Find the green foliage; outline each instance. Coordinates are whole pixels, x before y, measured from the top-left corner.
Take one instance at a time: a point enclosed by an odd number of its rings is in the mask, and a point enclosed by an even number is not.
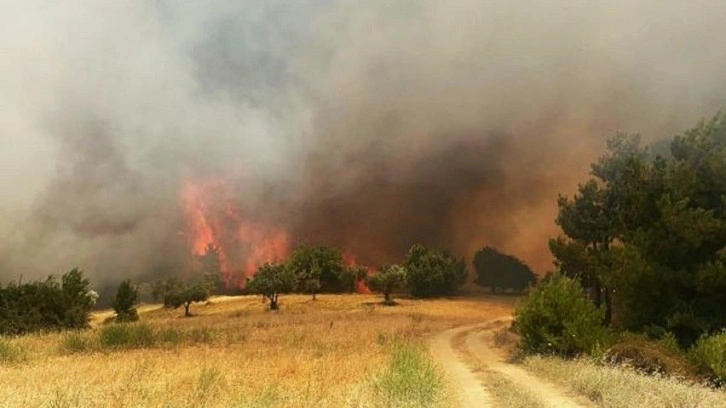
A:
[[[526,354],[555,354],[565,356],[573,356],[595,352],[609,341],[607,329],[602,326],[604,311],[595,307],[592,303],[583,297],[582,288],[577,280],[558,274],[549,277],[530,289],[528,297],[515,309],[515,321],[522,339],[520,346]]]
[[[138,313],[135,306],[138,301],[138,289],[132,284],[130,280],[125,280],[120,283],[114,300],[112,306],[116,314],[116,322],[129,322],[138,320]]]
[[[614,310],[616,323],[625,329],[639,331],[655,325],[673,333],[683,347],[690,345],[703,334],[726,327],[726,302],[722,301],[726,288],[726,117],[719,115],[705,122],[673,139],[668,156],[654,156],[641,147],[639,137],[619,135],[608,142],[609,151],[592,166],[593,178],[582,186],[572,198],[560,197],[558,222],[566,236],[551,241],[550,246],[561,272],[571,276],[581,276],[584,285],[592,290],[596,304],[604,303],[609,311]]]
[[[186,317],[191,316],[189,309],[192,303],[206,301],[209,296],[208,287],[204,282],[195,284],[190,286],[180,279],[172,278],[165,281],[154,283],[153,295],[157,298],[162,296],[164,306],[176,309],[182,306],[184,307]]]
[[[323,246],[302,246],[295,249],[286,262],[285,267],[296,276],[297,282],[304,282],[311,279],[316,279],[321,283],[320,292],[341,292],[354,290],[354,284],[351,289],[351,282],[350,275],[344,264],[342,254],[336,249]]]
[[[397,290],[404,288],[406,285],[406,280],[407,272],[405,268],[399,265],[386,265],[381,268],[379,272],[374,275],[367,278],[366,281],[367,286],[374,291],[382,293],[384,296],[384,303],[390,305],[394,304],[392,297],[392,293]]]
[[[476,252],[473,261],[473,265],[477,274],[477,278],[476,283],[481,286],[490,287],[494,293],[499,289],[505,290],[511,289],[519,293],[528,287],[530,283],[536,281],[536,276],[526,264],[516,257],[502,253],[491,247],[485,247]]]
[[[702,336],[696,343],[689,352],[689,357],[702,373],[708,376],[718,383],[726,384],[726,330],[719,333],[708,336]]]
[[[388,365],[382,373],[373,383],[376,394],[376,399],[382,406],[411,407],[427,407],[434,406],[443,398],[444,381],[436,366],[423,348],[414,344],[397,342],[393,346],[391,357]]]
[[[407,254],[404,264],[407,274],[407,283],[412,295],[418,297],[428,297],[453,295],[456,291],[465,281],[467,276],[464,260],[457,260],[446,252],[427,249],[423,245],[417,244],[412,247]]]
[[[302,282],[302,287],[305,292],[312,294],[313,300],[317,299],[316,298],[316,294],[321,290],[321,284],[319,279],[310,278]]]
[[[253,293],[261,294],[270,300],[270,310],[277,310],[279,307],[278,302],[279,294],[284,293],[288,293],[294,290],[297,284],[298,276],[289,268],[283,265],[266,263],[262,265],[252,280],[248,284],[247,288]]]
[[[4,287],[0,286],[0,334],[14,335],[43,330],[52,330],[82,328],[87,327],[90,319],[90,312],[96,300],[97,295],[89,289],[89,282],[79,269],[74,269],[62,275],[60,281],[55,276],[50,276],[46,280],[26,283],[11,283]]]

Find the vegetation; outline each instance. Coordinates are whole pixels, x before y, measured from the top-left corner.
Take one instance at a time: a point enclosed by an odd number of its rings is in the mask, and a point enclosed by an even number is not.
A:
[[[116,322],[129,322],[138,320],[138,313],[135,306],[138,302],[138,289],[132,284],[130,280],[123,280],[120,284],[117,290],[116,296],[113,302],[112,307],[116,314]]]
[[[529,267],[521,260],[513,256],[502,253],[491,247],[485,247],[476,252],[473,259],[473,264],[477,277],[476,283],[481,286],[488,287],[495,293],[498,290],[505,290],[510,289],[516,292],[522,292],[527,286],[536,281],[536,276]]]
[[[726,406],[726,393],[717,391],[706,386],[676,377],[666,377],[658,375],[647,376],[633,369],[621,366],[617,367],[599,364],[588,359],[581,359],[570,361],[551,357],[533,356],[524,359],[524,365],[527,369],[544,378],[592,401],[596,406],[604,408],[639,408],[662,407],[685,408],[697,407],[704,408],[718,408]]]
[[[184,316],[187,317],[191,316],[189,309],[192,303],[206,301],[209,296],[207,285],[203,282],[190,285],[179,279],[171,278],[167,280],[158,282],[154,285],[153,294],[155,298],[161,297],[165,307],[176,309],[183,306],[185,312]]]
[[[297,276],[291,270],[283,265],[277,264],[270,264],[268,263],[261,266],[259,270],[248,284],[248,288],[252,293],[256,293],[264,296],[270,300],[270,310],[279,310],[278,298],[281,293],[288,293],[294,290],[297,284]]]
[[[382,293],[384,297],[384,304],[393,306],[394,302],[392,297],[392,293],[397,290],[404,288],[406,285],[406,278],[407,272],[402,266],[396,265],[387,265],[382,267],[380,271],[374,275],[369,277],[366,281],[367,286],[374,291]]]
[[[225,293],[227,289],[222,272],[220,251],[218,247],[213,244],[208,244],[203,254],[198,256],[198,260],[200,269],[200,274],[203,278],[208,294],[220,294]]]
[[[376,402],[381,406],[395,406],[428,407],[435,406],[444,398],[444,380],[425,349],[414,344],[402,342],[394,344],[391,356],[387,368],[374,380],[374,386],[376,393]]]
[[[464,260],[457,260],[446,252],[428,249],[421,245],[417,244],[410,249],[403,265],[407,272],[407,283],[412,295],[418,297],[429,297],[453,295],[460,286],[465,282],[467,274]]]
[[[56,277],[52,276],[43,281],[23,283],[11,283],[4,287],[0,286],[0,335],[15,335],[44,330],[52,330],[82,328],[88,327],[89,314],[96,300],[95,292],[89,290],[89,282],[79,269],[72,269],[61,276],[60,282]]]
[[[69,406],[83,408],[98,406],[98,401],[113,406],[263,407],[268,406],[293,407],[301,406],[344,407],[407,406],[395,396],[407,394],[385,391],[378,380],[385,376],[392,378],[397,370],[390,370],[395,350],[414,348],[421,353],[418,367],[427,367],[427,356],[420,346],[430,335],[455,325],[468,324],[511,313],[511,299],[397,300],[402,307],[389,308],[372,304],[379,295],[338,295],[330,294],[310,303],[310,295],[286,295],[284,312],[271,315],[260,308],[259,296],[228,297],[199,306],[199,318],[181,319],[178,312],[167,308],[139,307],[141,322],[118,325],[102,325],[92,330],[37,334],[4,340],[14,351],[22,351],[22,359],[13,356],[15,363],[0,363],[0,406]],[[118,340],[101,345],[100,336],[106,330],[144,331],[137,326],[147,326],[152,335],[114,332]],[[413,394],[425,395],[424,384],[410,384]],[[409,370],[405,377],[424,380],[432,376],[416,374]],[[93,314],[93,323],[100,323],[109,312]],[[377,403],[381,395],[390,395],[390,399]],[[440,405],[456,406],[453,401],[445,400]],[[79,351],[69,351],[70,343]]]
[[[549,277],[530,290],[530,294],[515,310],[515,324],[521,336],[520,346],[525,353],[555,354],[565,356],[573,356],[590,353],[597,349],[602,349],[608,342],[608,332],[602,325],[605,310],[596,308],[592,303],[583,297],[580,284],[577,280],[558,274]]]
[[[319,291],[332,293],[343,292],[348,289],[344,279],[345,267],[341,253],[336,249],[324,246],[301,246],[293,251],[286,263],[285,267],[293,273],[298,282],[304,282],[310,280],[318,280],[320,283]]]
[[[619,135],[608,142],[609,153],[599,159],[592,167],[592,179],[582,185],[572,198],[560,197],[558,221],[565,235],[551,241],[550,245],[560,270],[567,275],[580,277],[585,287],[589,289],[596,304],[606,308],[606,323],[612,321],[619,328],[635,331],[673,332],[682,347],[688,347],[705,333],[712,333],[726,327],[726,304],[722,299],[726,284],[726,116],[719,115],[672,139],[669,155],[652,157],[647,148],[641,147],[639,137]]]
[[[726,384],[726,331],[721,332],[710,336],[704,336],[698,340],[689,353],[690,358],[703,373],[714,381],[721,384]]]

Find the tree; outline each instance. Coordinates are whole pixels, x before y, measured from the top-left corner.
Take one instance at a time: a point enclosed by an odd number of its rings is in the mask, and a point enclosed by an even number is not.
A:
[[[155,284],[153,292],[155,296],[160,296],[163,298],[164,306],[176,309],[183,306],[185,311],[184,317],[191,317],[189,310],[192,303],[206,301],[209,296],[209,292],[205,283],[198,283],[190,285],[179,279],[175,278],[171,278],[165,281]]]
[[[208,290],[209,294],[223,294],[226,288],[224,278],[222,273],[220,249],[216,245],[209,243],[205,249],[204,253],[198,257],[201,270],[200,271]]]
[[[519,292],[523,291],[528,285],[536,280],[536,276],[526,264],[516,257],[502,253],[491,247],[484,247],[475,254],[473,261],[473,265],[477,275],[476,283],[481,286],[490,287],[492,291],[511,289]]]
[[[583,185],[573,198],[560,198],[558,222],[566,235],[549,242],[557,265],[564,274],[582,276],[584,286],[602,289],[594,294],[596,303],[600,303],[600,293],[609,315],[612,310],[617,324],[628,330],[643,330],[650,326],[673,332],[684,346],[692,343],[703,333],[716,331],[726,326],[726,304],[722,299],[726,289],[726,148],[726,118],[720,114],[673,139],[669,155],[652,157],[646,148],[642,148],[638,137],[618,135],[608,142],[608,152],[592,166],[592,179]]]
[[[407,272],[404,267],[397,265],[386,265],[380,269],[380,271],[374,275],[367,278],[365,283],[373,290],[382,293],[384,296],[384,303],[387,305],[393,305],[392,293],[406,286],[406,278]]]
[[[464,260],[457,260],[446,252],[427,249],[423,245],[415,244],[409,251],[403,265],[407,272],[406,280],[413,296],[422,297],[430,297],[454,294],[459,287],[465,282],[467,275]]]
[[[345,267],[341,273],[341,286],[344,291],[351,293],[355,292],[357,287],[358,283],[364,281],[368,275],[368,270],[366,267],[358,265],[351,265]]]
[[[88,279],[83,276],[83,272],[75,267],[61,276],[61,285],[64,315],[63,318],[63,326],[67,328],[79,328],[88,327],[90,319],[90,312],[97,299],[89,288],[90,284]]]
[[[304,282],[310,279],[318,279],[321,285],[320,292],[341,292],[346,290],[345,267],[341,253],[338,250],[324,246],[302,246],[295,249],[286,262],[285,267],[295,275],[298,282]]]
[[[112,307],[116,314],[116,322],[123,322],[134,321],[138,320],[138,313],[135,306],[138,301],[138,289],[132,284],[130,280],[123,280],[120,284],[117,290],[116,296],[113,302]]]
[[[319,279],[313,278],[309,278],[311,279],[306,279],[303,283],[303,288],[305,292],[313,294],[312,295],[312,300],[316,300],[316,296],[321,287],[321,284]]]
[[[266,263],[260,267],[258,271],[255,275],[249,282],[247,287],[252,293],[256,293],[267,297],[270,301],[270,310],[279,310],[278,298],[281,293],[289,293],[295,289],[297,282],[297,276],[288,268],[283,265]]]

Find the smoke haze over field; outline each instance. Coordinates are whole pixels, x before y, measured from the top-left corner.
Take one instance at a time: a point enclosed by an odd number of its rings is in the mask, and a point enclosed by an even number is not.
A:
[[[545,241],[558,232],[554,224],[557,193],[570,191],[585,178],[591,161],[602,151],[605,137],[617,131],[640,132],[647,139],[670,137],[726,105],[726,56],[720,41],[726,33],[723,2],[590,2],[556,1],[520,3],[489,1],[233,1],[181,2],[160,0],[121,2],[8,2],[0,19],[0,189],[0,280],[58,273],[78,264],[99,283],[182,268],[189,259],[187,220],[181,195],[186,183],[219,180],[224,191],[209,195],[210,206],[232,207],[246,219],[287,231],[293,241],[332,244],[354,254],[360,262],[376,264],[397,259],[414,241],[436,246],[470,257],[477,248],[490,244],[520,257],[542,272],[551,264]]]

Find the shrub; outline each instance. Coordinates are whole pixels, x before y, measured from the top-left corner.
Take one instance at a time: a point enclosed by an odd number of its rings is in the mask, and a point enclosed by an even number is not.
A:
[[[704,336],[699,339],[689,352],[689,356],[691,360],[702,373],[708,376],[718,383],[726,384],[726,330],[710,336]]]
[[[608,341],[608,332],[603,326],[604,310],[597,308],[582,295],[582,288],[577,280],[556,274],[530,289],[530,293],[515,310],[515,323],[521,336],[521,349],[526,353],[556,354],[566,356],[594,353]]]
[[[62,275],[60,282],[55,276],[50,276],[46,280],[26,283],[11,283],[4,287],[0,286],[0,335],[5,334],[14,335],[43,330],[52,330],[82,328],[87,327],[90,319],[90,311],[95,303],[97,296],[95,292],[89,290],[89,282],[78,269],[74,269]]]
[[[614,345],[605,352],[605,360],[611,363],[620,364],[624,364],[644,373],[651,374],[659,374],[684,378],[693,380],[697,379],[697,375],[693,366],[679,349],[672,350],[669,346],[665,346],[658,342],[643,337],[633,336],[629,338]]]

